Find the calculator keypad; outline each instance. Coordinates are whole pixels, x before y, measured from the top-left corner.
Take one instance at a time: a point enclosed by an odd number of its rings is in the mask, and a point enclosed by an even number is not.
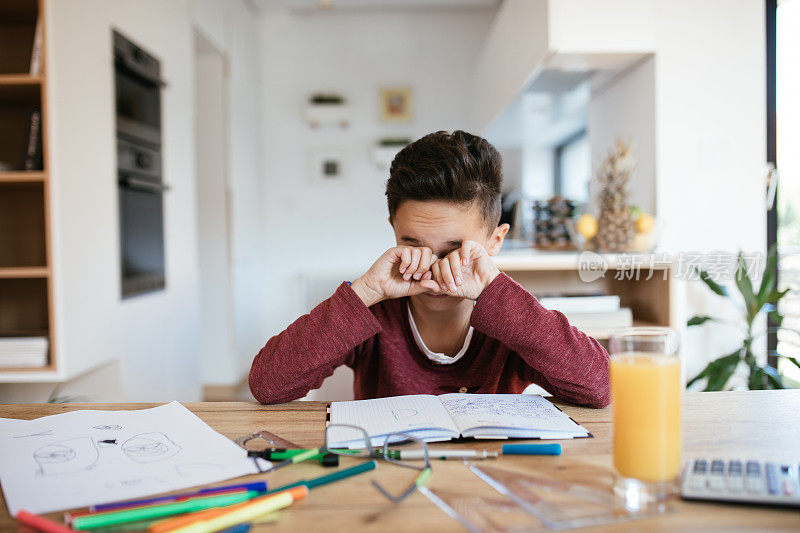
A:
[[[682,479],[682,496],[686,499],[695,499],[800,506],[800,461],[785,462],[761,461],[746,459],[696,458],[687,462]]]

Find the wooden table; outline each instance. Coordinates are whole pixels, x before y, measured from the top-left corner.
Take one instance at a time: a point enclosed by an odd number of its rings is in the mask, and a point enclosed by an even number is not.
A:
[[[800,390],[772,391],[689,393],[684,397],[684,455],[707,453],[716,456],[739,454],[754,457],[797,458],[800,454]],[[381,462],[374,472],[313,490],[307,499],[286,510],[278,524],[256,526],[253,531],[378,531],[401,532],[465,531],[418,492],[398,506],[387,501],[368,482],[376,477],[387,485],[399,488],[413,477],[411,471]],[[185,405],[216,430],[229,437],[236,437],[256,429],[266,429],[304,446],[315,446],[321,443],[325,418],[325,404],[321,402],[295,402],[271,406],[240,402],[226,403],[189,403]],[[588,528],[583,531],[800,531],[800,512],[796,509],[756,507],[676,501],[672,513],[645,520]],[[611,462],[611,411],[581,408],[559,403],[563,410],[594,434],[594,438],[562,441],[563,455],[558,457],[501,457],[494,464],[524,471],[526,467],[547,468],[583,468],[588,476],[607,477]],[[467,491],[492,496],[497,494],[459,462],[437,461],[433,466],[433,475],[428,485],[432,489]],[[33,405],[0,405],[0,417],[29,419],[80,409],[133,409],[149,407],[157,404],[37,404]],[[244,478],[254,480],[264,476],[272,486],[331,472],[317,464],[307,462],[264,475]],[[441,446],[499,449],[503,441],[488,441],[479,443],[435,444]],[[0,531],[17,531],[4,506],[0,515]],[[51,517],[60,520],[60,514],[54,513]]]

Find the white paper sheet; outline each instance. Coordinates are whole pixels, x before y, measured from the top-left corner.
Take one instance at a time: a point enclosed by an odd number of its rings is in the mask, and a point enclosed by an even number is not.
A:
[[[372,446],[382,446],[387,433],[406,432],[426,440],[448,440],[458,436],[458,431],[435,395],[408,395],[402,396],[354,401],[332,402],[330,410],[330,419],[332,424],[344,424],[362,427],[372,439]],[[359,435],[346,429],[331,430],[331,447],[363,447],[363,435],[357,443],[351,441]]]
[[[16,419],[0,418],[0,430],[11,427],[29,422],[26,420]]]
[[[86,410],[54,415],[20,423],[0,422],[0,482],[10,514],[15,515],[21,509],[36,513],[44,513],[140,497],[215,482],[257,472],[254,463],[237,444],[215,431],[177,401],[154,408],[130,411],[104,411]]]

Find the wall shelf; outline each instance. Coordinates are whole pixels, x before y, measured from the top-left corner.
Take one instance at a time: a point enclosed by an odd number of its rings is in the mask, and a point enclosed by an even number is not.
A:
[[[5,172],[0,172],[0,183],[39,183],[44,182],[47,178],[46,172],[42,171],[9,171]]]
[[[0,61],[0,160],[13,168],[24,167],[31,124],[31,112],[41,110],[39,135],[41,144],[41,162],[43,170],[24,170],[0,171],[0,335],[8,337],[47,336],[48,342],[47,363],[42,367],[0,368],[0,382],[36,382],[61,381],[63,370],[57,365],[53,312],[53,286],[51,277],[50,226],[47,126],[45,43],[46,32],[41,28],[41,74],[31,75],[25,73],[30,67],[37,24],[44,25],[46,0],[15,0],[0,3],[0,48],[5,52]]]
[[[0,74],[0,86],[34,85],[41,85],[42,81],[42,76],[38,75],[33,76],[28,74]]]
[[[50,271],[49,267],[43,266],[41,267],[0,267],[0,279],[16,279],[39,278],[45,278],[50,275]]]

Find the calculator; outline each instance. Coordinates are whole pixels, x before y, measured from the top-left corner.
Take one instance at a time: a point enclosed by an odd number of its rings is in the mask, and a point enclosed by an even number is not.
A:
[[[681,484],[681,492],[684,499],[792,506],[800,507],[800,459],[789,461],[769,461],[739,458],[694,458],[686,463]]]

